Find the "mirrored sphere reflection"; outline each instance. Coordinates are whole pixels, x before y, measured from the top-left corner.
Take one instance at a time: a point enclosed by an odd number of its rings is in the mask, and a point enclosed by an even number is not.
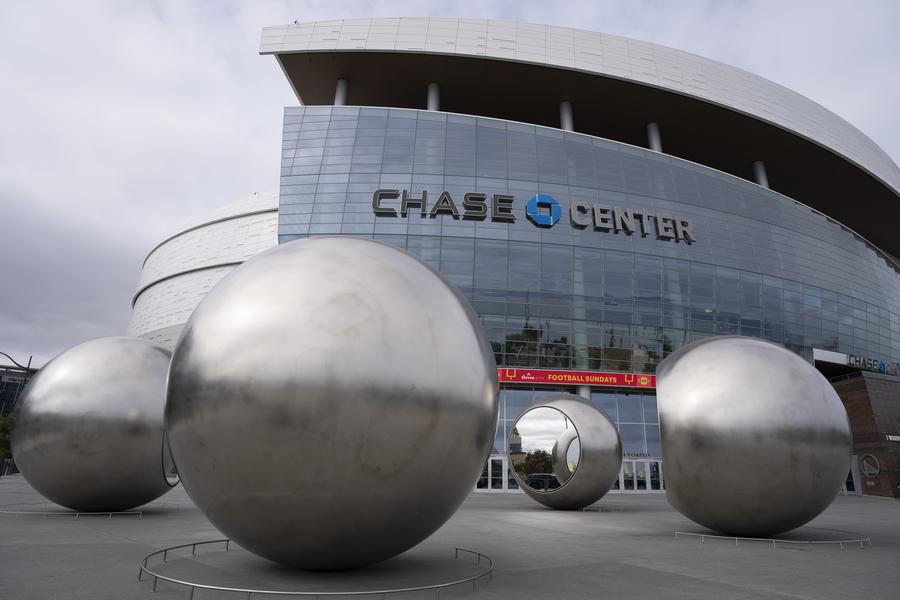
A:
[[[170,357],[169,351],[144,339],[127,337],[112,337],[93,340],[67,350],[46,364],[29,383],[18,403],[11,440],[14,459],[27,482],[49,500],[72,509],[87,512],[104,512],[130,509],[156,499],[169,489],[164,471],[163,420],[166,375]]]
[[[618,475],[622,460],[622,449],[618,432],[613,422],[601,411],[579,396],[561,393],[552,395],[523,412],[516,421],[510,435],[508,451],[510,468],[525,493],[542,504],[557,509],[576,509],[585,507],[600,499],[609,489]]]
[[[190,318],[175,349],[170,373],[166,417],[170,446],[186,491],[215,526],[248,550],[275,561],[305,569],[330,570],[351,568],[393,557],[425,539],[451,517],[474,486],[492,446],[498,411],[497,374],[492,352],[475,313],[457,290],[429,266],[399,249],[376,241],[345,237],[319,237],[283,244],[251,259],[233,271],[207,295]]]
[[[545,406],[541,406],[528,411],[518,419],[511,433],[510,450],[509,454],[511,467],[523,482],[523,485],[533,490],[546,491],[558,488],[570,478],[576,468],[580,452],[574,455],[569,463],[569,448],[578,438],[577,430],[568,418],[557,409]]]
[[[848,418],[840,398],[826,379],[811,365],[792,352],[771,343],[748,337],[729,336],[706,339],[681,348],[663,361],[657,369],[657,391],[668,501],[680,512],[700,525],[734,536],[765,537],[799,527],[817,516],[833,501],[848,473],[852,441]]]
[[[550,452],[553,471],[561,484],[563,484],[573,475],[580,457],[580,445],[577,432],[572,424],[566,418],[567,428],[559,436]]]

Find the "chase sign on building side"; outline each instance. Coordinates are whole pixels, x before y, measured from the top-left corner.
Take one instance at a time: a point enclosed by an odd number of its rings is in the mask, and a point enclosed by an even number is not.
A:
[[[515,199],[514,195],[498,194],[489,195],[475,192],[464,193],[460,207],[448,191],[442,191],[430,207],[427,191],[423,190],[419,196],[412,196],[408,190],[388,189],[378,189],[373,193],[372,208],[376,217],[406,217],[412,208],[424,218],[435,218],[441,215],[450,215],[453,219],[482,220],[489,218],[496,222],[515,222],[515,217],[512,210]],[[594,231],[623,233],[628,235],[639,233],[641,237],[654,235],[657,239],[683,241],[689,244],[696,241],[687,219],[639,209],[624,208],[573,201],[569,208],[570,226],[580,229],[592,227]],[[546,194],[536,194],[530,198],[526,206],[526,215],[537,227],[550,228],[562,219],[562,208],[556,199]]]

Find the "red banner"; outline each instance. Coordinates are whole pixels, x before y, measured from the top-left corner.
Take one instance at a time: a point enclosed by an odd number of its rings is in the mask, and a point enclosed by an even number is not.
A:
[[[574,371],[550,370],[519,368],[498,368],[498,377],[500,382],[557,385],[580,385],[626,387],[647,388],[656,388],[656,376],[648,374],[612,372]]]

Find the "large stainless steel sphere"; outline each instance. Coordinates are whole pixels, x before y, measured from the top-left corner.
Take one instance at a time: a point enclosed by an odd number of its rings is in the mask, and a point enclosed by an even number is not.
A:
[[[576,510],[592,504],[606,494],[618,476],[622,462],[622,447],[617,429],[608,416],[580,396],[563,393],[548,396],[538,403],[529,407],[519,416],[514,424],[508,451],[509,461],[514,476],[525,493],[538,502],[551,508],[563,510]]]
[[[424,263],[397,248],[375,241],[344,237],[320,237],[283,244],[246,261],[213,289],[192,314],[174,351],[168,382],[167,428],[173,455],[187,492],[215,526],[246,549],[280,563],[313,570],[347,569],[393,557],[425,539],[453,515],[477,481],[492,446],[498,410],[498,383],[493,354],[474,312],[455,287]]]
[[[814,518],[832,502],[848,474],[852,441],[848,418],[842,402],[826,379],[799,356],[771,343],[748,337],[729,336],[706,339],[681,348],[663,361],[657,369],[657,389],[667,496],[670,503],[688,518],[705,527],[739,537],[765,537],[799,527]]]
[[[165,384],[170,355],[168,350],[143,339],[127,337],[110,337],[89,341],[65,351],[46,364],[28,384],[18,405],[11,438],[13,456],[25,479],[43,496],[63,506],[85,512],[103,512],[129,509],[156,499],[169,489],[164,468],[163,414],[165,402]]]

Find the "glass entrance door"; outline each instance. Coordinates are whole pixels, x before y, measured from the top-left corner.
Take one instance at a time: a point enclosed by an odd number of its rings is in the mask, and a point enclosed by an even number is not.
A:
[[[504,487],[504,471],[503,464],[504,460],[501,458],[492,458],[490,460],[490,480],[491,484],[490,487],[492,491],[502,491]]]
[[[664,483],[662,471],[662,461],[650,459],[625,459],[622,463],[622,467],[618,479],[610,490],[612,492],[635,493],[661,493],[664,489]]]
[[[634,461],[628,460],[624,460],[622,466],[622,474],[620,478],[622,481],[622,491],[627,492],[632,492],[635,490],[634,471]]]
[[[646,461],[635,461],[635,491],[640,492],[646,492],[648,488],[647,476],[648,472]]]
[[[476,485],[476,491],[481,492],[501,492],[518,489],[518,487],[508,470],[508,458],[504,455],[496,454],[492,454],[486,462],[483,470]]]
[[[649,461],[648,465],[649,467],[649,482],[650,484],[649,491],[654,492],[659,492],[663,490],[663,484],[661,466],[660,461]]]
[[[860,478],[858,455],[852,455],[850,468],[845,483],[842,487],[841,492],[842,495],[862,495],[862,488]]]
[[[609,493],[661,493],[665,490],[664,473],[662,461],[654,459],[624,459],[618,477],[610,489]],[[488,493],[511,492],[519,492],[519,487],[509,467],[508,456],[499,454],[492,454],[486,462],[476,485],[476,491]]]

